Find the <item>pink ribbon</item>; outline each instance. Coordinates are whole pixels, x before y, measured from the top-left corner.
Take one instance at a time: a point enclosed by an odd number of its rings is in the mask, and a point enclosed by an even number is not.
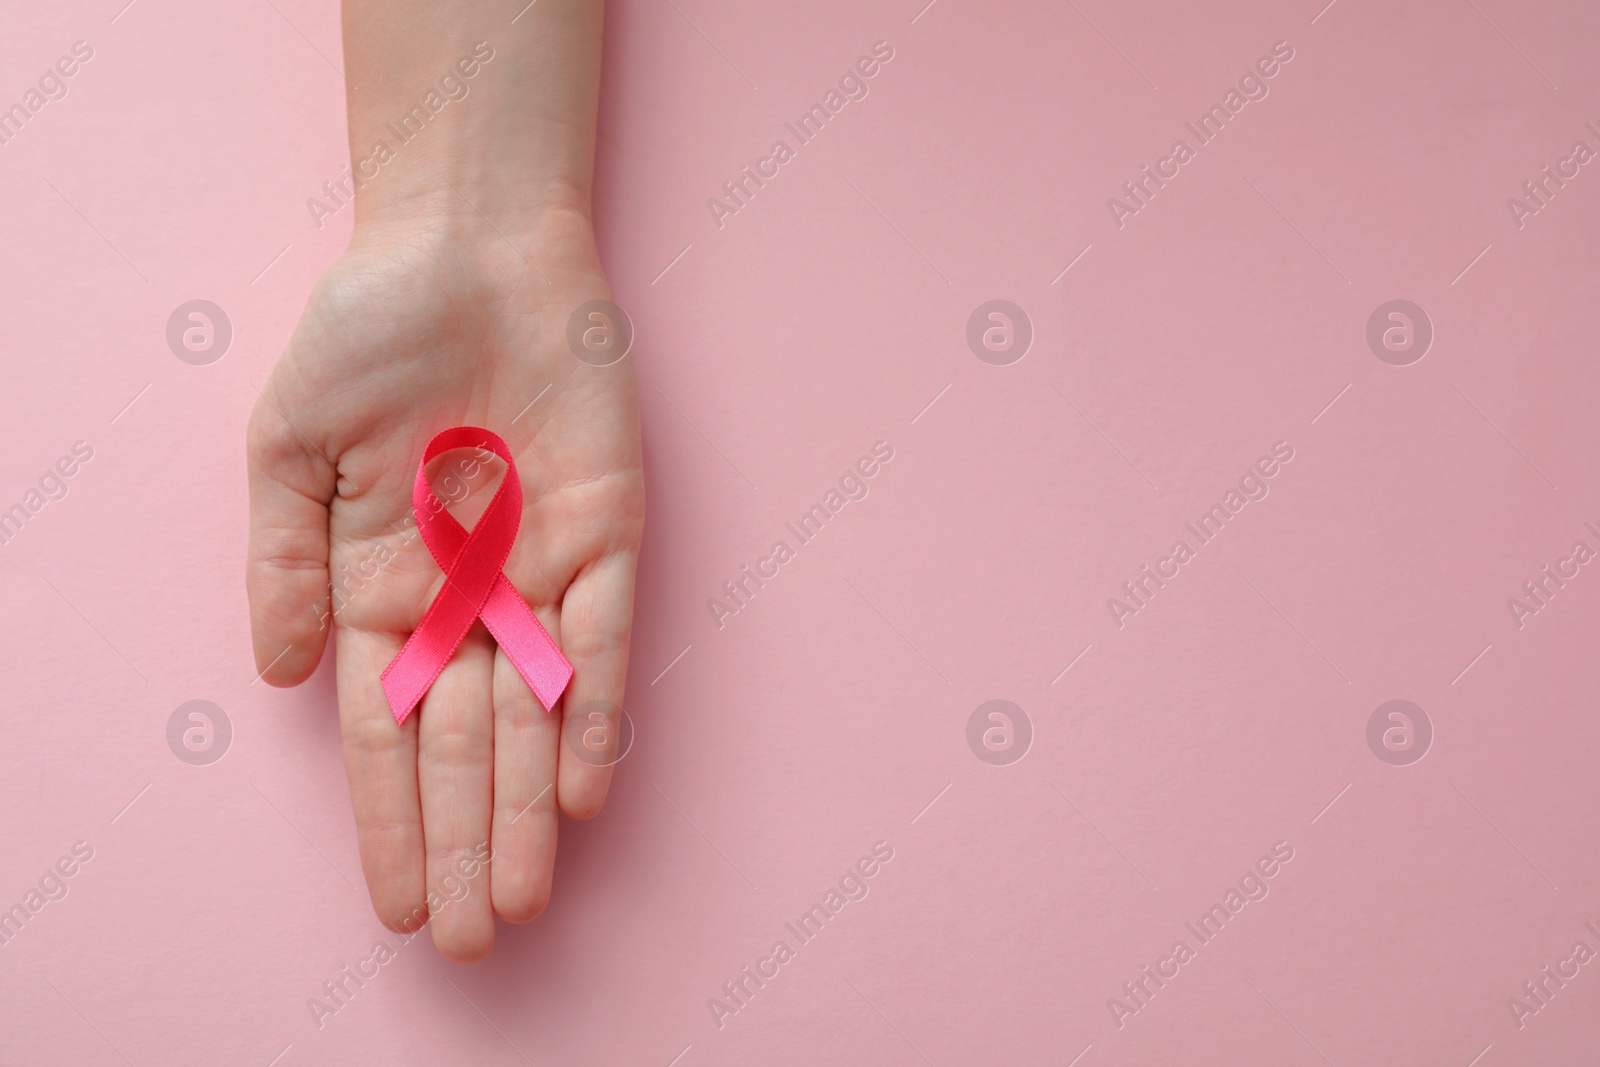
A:
[[[403,723],[449,661],[474,622],[479,616],[548,713],[562,694],[574,671],[570,663],[502,571],[520,526],[522,495],[520,481],[510,450],[499,436],[483,428],[463,426],[441,431],[428,443],[414,480],[413,507],[425,543],[445,574],[445,581],[416,630],[380,678],[397,723]],[[470,447],[491,450],[507,464],[502,482],[470,535],[434,495],[425,474],[428,461],[447,450]]]

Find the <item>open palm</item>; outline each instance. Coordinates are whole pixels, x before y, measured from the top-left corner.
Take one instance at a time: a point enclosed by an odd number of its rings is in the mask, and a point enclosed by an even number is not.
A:
[[[364,870],[377,916],[393,929],[412,931],[431,915],[435,943],[453,960],[478,959],[492,947],[495,914],[515,923],[536,917],[550,898],[559,811],[580,819],[597,813],[608,789],[628,656],[634,578],[644,514],[644,492],[631,358],[602,367],[576,358],[567,343],[567,320],[580,305],[609,296],[586,219],[548,221],[520,247],[507,238],[468,243],[429,233],[359,240],[323,277],[257,404],[249,428],[251,530],[247,580],[257,664],[272,685],[296,685],[315,670],[330,626],[336,637],[338,699],[345,757]],[[433,433],[463,423],[499,432],[514,453],[524,493],[519,536],[504,569],[576,670],[563,701],[548,714],[479,620],[411,717],[398,727],[378,679],[427,610],[444,579],[410,517],[415,464]],[[478,520],[504,464],[460,451],[440,456],[430,468],[435,492],[468,529]],[[581,727],[562,729],[582,709]]]

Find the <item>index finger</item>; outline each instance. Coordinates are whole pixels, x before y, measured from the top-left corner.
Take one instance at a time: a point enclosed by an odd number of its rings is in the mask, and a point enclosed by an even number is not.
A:
[[[403,646],[398,635],[340,628],[337,635],[336,672],[343,750],[362,863],[372,904],[379,919],[393,931],[415,933],[427,920],[423,829],[417,767],[419,714],[412,714],[403,725],[397,725],[381,685],[380,674]]]

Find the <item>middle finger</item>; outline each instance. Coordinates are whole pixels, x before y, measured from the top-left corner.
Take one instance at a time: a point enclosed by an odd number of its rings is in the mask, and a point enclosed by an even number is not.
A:
[[[481,959],[493,947],[494,925],[490,903],[488,858],[492,802],[493,722],[491,699],[495,645],[480,621],[475,624],[425,696],[419,709],[418,774],[426,855],[426,881],[433,939],[441,954],[460,963]]]

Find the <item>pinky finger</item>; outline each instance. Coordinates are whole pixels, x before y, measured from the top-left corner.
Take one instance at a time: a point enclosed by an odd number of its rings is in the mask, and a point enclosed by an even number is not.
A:
[[[561,810],[572,819],[588,819],[599,813],[608,791],[614,764],[621,754],[622,708],[630,644],[636,553],[622,552],[607,556],[579,574],[564,596],[561,614],[561,645],[574,667],[573,680],[563,700],[563,727],[560,747],[557,793]]]

